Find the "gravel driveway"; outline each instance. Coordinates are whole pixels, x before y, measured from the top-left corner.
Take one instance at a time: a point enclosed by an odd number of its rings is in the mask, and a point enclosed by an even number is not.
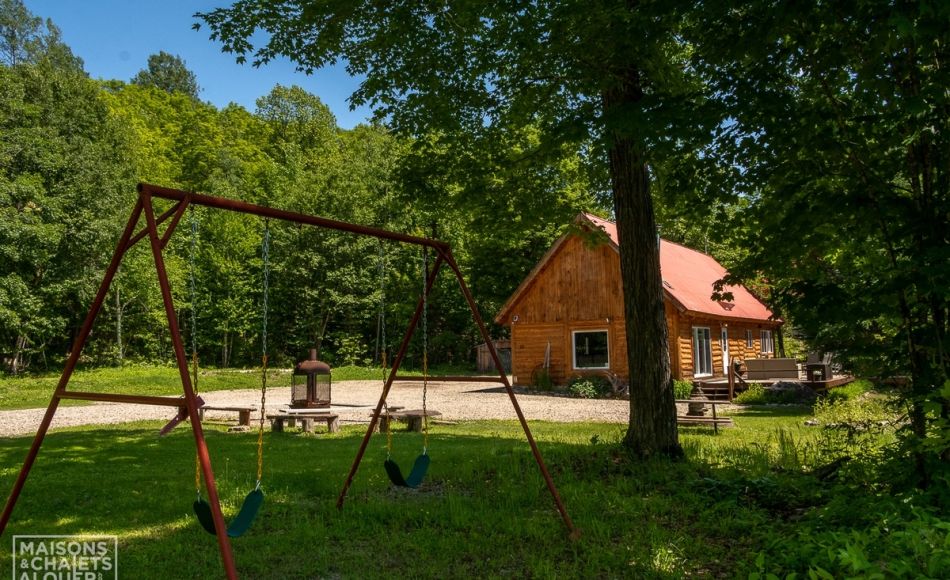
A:
[[[502,386],[489,383],[429,383],[427,408],[440,411],[444,420],[516,419],[516,414]],[[628,419],[629,402],[622,400],[587,400],[554,395],[528,394],[517,388],[519,402],[527,419],[565,422],[590,421],[625,423]],[[153,406],[103,403],[93,405],[62,407],[58,409],[51,429],[88,424],[108,424],[150,419],[167,419],[174,414],[173,409]],[[343,423],[368,423],[370,412],[378,402],[382,385],[380,381],[345,381],[333,384],[333,412],[339,414]],[[46,409],[0,411],[0,437],[35,433]],[[217,406],[259,404],[260,391],[249,389],[201,393],[207,404]],[[422,407],[422,383],[401,381],[394,384],[388,399],[390,405],[413,409]],[[290,387],[268,389],[268,412],[289,404]],[[206,420],[220,418],[237,419],[234,413],[220,415],[208,411]]]

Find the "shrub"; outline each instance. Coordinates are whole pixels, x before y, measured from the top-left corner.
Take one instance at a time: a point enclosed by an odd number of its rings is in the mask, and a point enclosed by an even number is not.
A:
[[[765,404],[768,402],[766,392],[763,386],[758,383],[751,383],[748,389],[740,393],[734,398],[734,402],[738,404],[745,404],[750,405],[761,404]]]
[[[736,396],[734,402],[741,404],[753,405],[776,404],[811,404],[816,396],[812,390],[804,385],[799,388],[792,388],[795,384],[785,386],[789,388],[769,388],[757,383],[751,383],[749,388]]]
[[[537,389],[544,391],[551,391],[553,387],[553,382],[548,369],[543,367],[538,367],[532,374],[532,385]]]
[[[692,391],[693,387],[692,383],[690,381],[682,380],[674,380],[673,390],[674,390],[674,399],[688,399]]]
[[[826,396],[827,401],[849,400],[856,398],[873,389],[873,384],[869,381],[865,379],[860,379],[846,385],[829,390]]]
[[[573,377],[568,384],[568,393],[575,397],[591,399],[598,398],[605,396],[611,392],[609,382],[600,377]]]
[[[861,457],[880,460],[885,452],[884,446],[894,441],[894,434],[899,425],[898,417],[888,398],[866,396],[852,399],[831,400],[827,398],[818,400],[814,407],[814,415],[817,425],[821,427],[819,434],[819,442],[821,450],[828,460],[840,457]]]

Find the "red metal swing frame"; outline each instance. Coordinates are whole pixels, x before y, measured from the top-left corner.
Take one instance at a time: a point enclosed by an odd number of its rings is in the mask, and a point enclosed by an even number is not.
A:
[[[229,579],[238,578],[232,551],[220,505],[209,454],[198,415],[198,403],[194,392],[164,260],[163,251],[189,205],[209,207],[427,247],[435,251],[436,260],[393,362],[377,406],[335,505],[341,509],[376,426],[389,393],[405,355],[422,313],[424,298],[428,295],[441,268],[446,265],[454,273],[499,374],[498,381],[504,385],[548,489],[572,538],[579,536],[546,466],[472,297],[448,244],[441,241],[398,233],[305,214],[280,210],[235,200],[205,195],[140,183],[137,187],[139,196],[67,360],[62,374],[0,517],[0,535],[4,532],[61,400],[70,399],[154,405],[181,408],[181,397],[171,397],[67,391],[67,386],[118,268],[128,250],[145,237],[149,239],[183,390],[185,407],[190,421],[213,515],[222,562]],[[155,198],[176,202],[168,210],[156,216],[153,202]],[[146,226],[135,232],[144,213]],[[160,235],[158,227],[166,221],[170,222]]]

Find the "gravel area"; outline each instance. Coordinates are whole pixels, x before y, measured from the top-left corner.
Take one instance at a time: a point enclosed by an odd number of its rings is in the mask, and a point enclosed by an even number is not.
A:
[[[441,420],[517,419],[516,415],[503,386],[489,383],[429,383],[426,407],[442,412]],[[625,423],[628,419],[629,402],[622,400],[587,400],[554,395],[529,394],[516,388],[518,400],[527,419],[565,422],[590,421]],[[52,429],[88,424],[109,424],[140,420],[171,418],[175,411],[169,408],[140,405],[98,403],[85,406],[60,407],[54,418]],[[343,423],[368,423],[370,411],[376,407],[381,390],[381,381],[346,381],[333,384],[333,412],[339,414]],[[42,419],[45,409],[0,411],[0,437],[34,433]],[[394,384],[388,399],[390,405],[414,409],[422,407],[422,382],[400,382]],[[201,393],[207,404],[217,406],[259,404],[260,392],[254,389]],[[289,387],[269,389],[267,409],[273,411],[286,405],[290,399]],[[207,411],[205,420],[227,419],[236,420],[236,413],[220,414]]]

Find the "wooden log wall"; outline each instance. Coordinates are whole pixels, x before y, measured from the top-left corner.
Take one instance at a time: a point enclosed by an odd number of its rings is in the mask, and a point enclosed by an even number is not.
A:
[[[574,375],[595,374],[601,371],[573,369],[572,331],[604,329],[608,331],[610,370],[627,379],[628,373],[619,260],[616,251],[608,244],[592,247],[579,237],[570,237],[537,275],[532,284],[512,308],[506,321],[511,327],[512,351],[512,370],[516,384],[531,384],[533,371],[543,364],[546,350],[550,343],[550,373],[555,384],[564,384]],[[693,327],[701,326],[710,328],[713,376],[723,376],[721,337],[722,320],[683,315],[668,299],[665,307],[670,341],[671,371],[675,379],[693,379]],[[747,323],[728,322],[730,358],[760,358],[761,344],[759,330],[764,326]],[[746,346],[746,330],[753,330],[753,347]]]

